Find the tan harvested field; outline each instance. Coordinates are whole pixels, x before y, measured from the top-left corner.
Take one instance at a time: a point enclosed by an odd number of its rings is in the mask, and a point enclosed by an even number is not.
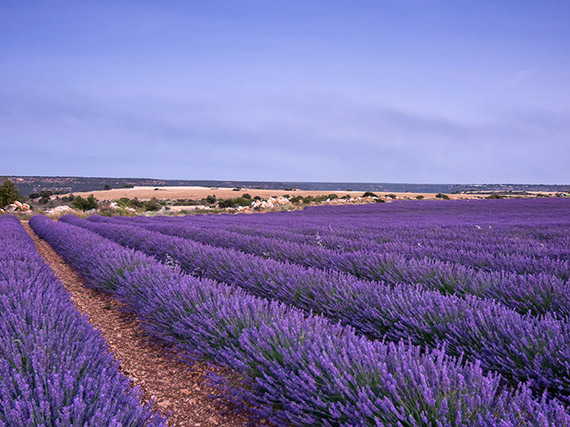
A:
[[[245,193],[249,193],[252,197],[259,196],[264,199],[273,196],[282,196],[287,194],[291,196],[309,196],[327,195],[333,193],[341,197],[348,194],[353,197],[363,196],[364,191],[309,191],[299,190],[291,191],[243,188],[234,192],[232,188],[187,186],[189,187],[137,187],[126,189],[116,189],[74,193],[83,197],[87,197],[92,193],[97,200],[106,200],[110,201],[117,200],[123,197],[132,198],[136,197],[140,200],[144,201],[149,200],[154,197],[158,199],[189,199],[198,200],[206,197],[212,195],[219,199],[232,198],[238,197]],[[417,193],[373,192],[378,195],[394,194],[401,199],[406,198],[415,199],[419,194],[426,199],[435,199],[435,193]],[[452,199],[468,199],[475,198],[478,194],[447,194]]]

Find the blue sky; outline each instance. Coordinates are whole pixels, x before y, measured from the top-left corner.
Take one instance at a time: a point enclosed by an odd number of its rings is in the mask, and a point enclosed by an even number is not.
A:
[[[22,1],[4,1],[0,10],[0,175],[64,175],[195,179],[449,183],[570,183],[570,1],[357,1],[266,1]]]

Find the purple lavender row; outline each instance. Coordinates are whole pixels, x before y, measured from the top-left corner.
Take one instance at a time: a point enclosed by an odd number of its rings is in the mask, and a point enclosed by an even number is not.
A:
[[[4,215],[0,220],[0,328],[0,426],[60,425],[161,426],[166,424],[164,419],[153,413],[150,407],[140,404],[137,390],[130,388],[128,380],[121,374],[103,339],[74,308],[67,293],[37,252],[32,241],[16,218]]]
[[[421,234],[426,233],[422,246],[427,246],[432,239],[439,248],[443,248],[439,234],[455,241],[478,240],[482,236],[500,247],[492,252],[512,253],[519,246],[521,241],[534,243],[537,256],[544,257],[551,248],[550,242],[556,243],[553,256],[556,259],[568,259],[570,236],[568,232],[570,213],[570,205],[567,200],[507,200],[499,201],[485,200],[487,201],[419,202],[399,202],[386,205],[339,207],[321,207],[308,209],[299,213],[251,215],[192,216],[191,221],[217,226],[239,223],[256,229],[283,224],[290,230],[303,229],[303,224],[312,224],[308,232],[313,235],[299,237],[313,237],[319,232],[318,244],[326,243],[327,231],[334,230],[334,236],[338,237],[347,230],[370,239],[378,238],[379,242],[392,241],[396,236],[412,231],[414,238],[421,238]],[[461,233],[446,233],[450,228],[455,230],[459,229]],[[435,234],[427,227],[436,227]],[[488,229],[487,224],[492,224],[492,228]]]
[[[348,426],[431,425],[516,426],[520,425],[561,426],[570,424],[570,417],[556,401],[534,400],[528,388],[521,385],[514,391],[505,390],[499,375],[484,375],[479,365],[448,357],[440,349],[429,352],[401,343],[397,345],[368,340],[355,335],[351,328],[333,324],[322,318],[277,303],[254,297],[238,289],[209,280],[200,280],[183,274],[179,269],[159,263],[152,258],[111,242],[85,229],[61,222],[56,223],[44,217],[34,217],[30,222],[35,231],[45,239],[75,268],[84,275],[90,286],[114,293],[138,314],[146,331],[156,337],[175,344],[191,354],[209,359],[233,369],[236,373],[231,382],[218,378],[219,384],[237,400],[245,400],[252,408],[278,425],[339,425]],[[235,387],[240,381],[245,387]]]
[[[360,228],[362,220],[366,223],[366,230],[383,229],[386,223],[393,227],[422,226],[440,226],[445,227],[478,225],[483,227],[504,225],[531,226],[538,224],[552,226],[568,223],[568,216],[570,209],[570,199],[519,199],[512,200],[414,201],[399,201],[394,203],[353,206],[328,206],[310,207],[298,212],[267,213],[262,215],[252,215],[244,214],[220,216],[219,221],[233,222],[236,217],[248,224],[270,224],[287,223],[294,220],[300,226],[319,226],[325,223],[333,228]],[[209,218],[209,216],[196,216],[196,218]],[[374,222],[369,222],[372,217]]]
[[[324,217],[332,224],[347,224],[356,223],[365,217],[374,216],[376,222],[370,226],[382,228],[383,224],[389,223],[393,226],[407,226],[411,223],[422,226],[429,225],[451,226],[477,224],[481,226],[508,224],[525,226],[538,223],[552,225],[567,223],[570,206],[570,199],[514,199],[512,200],[465,200],[443,201],[399,201],[394,203],[353,206],[333,206],[311,207],[293,214],[302,217],[305,223],[321,224]],[[263,221],[278,222],[288,217],[288,213],[275,213],[263,218]],[[249,215],[248,221],[259,222],[262,216]]]
[[[420,233],[415,228],[413,235],[403,236],[405,229],[387,229],[377,236],[381,243],[361,230],[351,238],[341,237],[326,230],[317,231],[312,234],[300,234],[290,231],[296,226],[293,222],[285,228],[272,225],[259,224],[254,227],[242,224],[237,216],[233,222],[198,220],[197,216],[185,217],[159,217],[118,218],[117,222],[141,223],[146,225],[160,223],[192,226],[202,231],[213,230],[217,232],[235,233],[233,237],[238,238],[242,235],[266,238],[345,252],[355,252],[359,251],[389,253],[396,252],[409,258],[422,259],[426,257],[455,263],[486,271],[499,270],[525,274],[547,273],[552,274],[556,271],[562,279],[567,280],[570,273],[570,236],[565,225],[563,232],[567,237],[561,242],[545,244],[541,241],[521,241],[518,237],[513,239],[512,230],[508,239],[503,236],[493,242],[489,237],[496,239],[496,235],[483,232],[475,228],[468,230],[462,229],[457,233],[450,235],[440,228],[435,230],[423,228]],[[484,245],[480,242],[474,243],[472,238],[485,233],[487,238]],[[91,221],[99,217],[90,217]],[[515,244],[507,244],[510,240]]]
[[[549,208],[544,209],[544,217],[538,218],[523,231],[528,235],[529,228],[538,239],[533,240],[535,251],[516,252],[515,248],[520,245],[519,230],[511,225],[504,231],[505,224],[500,224],[501,230],[497,230],[496,226],[491,230],[473,227],[452,227],[460,232],[451,234],[447,238],[457,242],[464,242],[483,235],[495,243],[494,247],[479,251],[461,246],[455,248],[444,248],[438,235],[444,235],[446,230],[438,227],[433,234],[423,227],[418,233],[417,224],[403,228],[383,223],[379,234],[375,236],[385,242],[388,233],[388,240],[392,241],[398,235],[413,230],[413,239],[409,245],[389,247],[374,241],[375,235],[369,236],[365,230],[374,224],[375,215],[360,216],[352,228],[359,237],[365,236],[370,239],[365,244],[362,239],[358,244],[363,250],[375,252],[386,252],[394,249],[405,256],[420,259],[428,257],[466,265],[487,270],[497,269],[525,274],[547,272],[557,275],[564,280],[568,280],[570,273],[570,244],[570,236],[568,229],[570,214],[570,205],[562,200],[563,206],[567,207],[565,224],[545,226],[541,223],[548,222]],[[274,215],[271,221],[260,215],[236,215],[232,217],[224,216],[203,218],[196,215],[187,220],[181,219],[164,219],[168,221],[188,223],[220,229],[224,226],[241,224],[262,232],[274,228],[276,222],[285,224],[289,230],[284,234],[280,233],[275,237],[288,240],[296,239],[291,231],[298,228],[300,223],[313,216],[300,214],[290,215]],[[311,243],[321,246],[329,245],[344,251],[356,248],[351,241],[346,242],[346,238],[337,236],[329,243],[330,235],[321,225],[322,234],[318,232],[317,239],[301,234],[297,238],[307,240],[294,243]],[[345,215],[320,215],[319,218],[330,226],[332,221],[338,221],[338,217],[345,219]],[[563,235],[563,241],[553,249],[551,245],[555,228],[558,235]],[[344,219],[341,229],[349,227]],[[508,205],[515,209],[519,205]],[[544,258],[550,253],[553,257]],[[427,208],[435,206],[432,202]],[[520,201],[502,201],[507,203]],[[394,202],[391,206],[399,206]],[[474,217],[477,221],[481,219]],[[477,203],[487,203],[491,201]]]
[[[545,257],[538,253],[531,256],[503,253],[497,247],[494,251],[474,252],[463,249],[457,250],[442,249],[434,245],[426,238],[418,239],[411,245],[395,244],[391,246],[385,245],[375,247],[369,244],[365,249],[347,251],[353,254],[344,254],[346,248],[338,240],[332,244],[340,249],[329,249],[320,241],[314,244],[299,243],[282,239],[282,234],[271,238],[258,235],[238,233],[214,226],[206,228],[201,224],[190,221],[180,222],[156,217],[151,221],[130,220],[129,223],[143,226],[148,229],[160,231],[169,234],[176,232],[177,236],[190,238],[205,243],[223,247],[230,247],[258,255],[271,257],[283,261],[287,260],[300,263],[306,266],[344,271],[369,280],[377,280],[377,278],[363,276],[358,266],[362,264],[366,265],[368,259],[377,259],[378,255],[392,254],[410,260],[422,261],[426,259],[436,262],[450,263],[482,271],[497,271],[516,274],[538,274],[552,276],[553,281],[567,282],[570,277],[570,258],[566,257],[554,259]],[[107,221],[124,222],[96,216],[91,216],[90,221]],[[344,262],[346,258],[351,259],[350,263]],[[264,229],[256,228],[262,234]],[[362,260],[355,264],[354,259]]]
[[[501,202],[508,210],[502,213],[502,222],[489,229],[485,222],[493,221],[498,214],[492,211],[488,213],[474,208],[472,201],[454,201],[455,205],[443,203],[448,215],[441,217],[446,211],[441,209],[442,204],[430,202],[416,203],[415,206],[422,206],[422,216],[411,216],[397,207],[408,206],[406,210],[417,211],[417,207],[412,209],[414,203],[399,202],[390,204],[389,209],[383,206],[368,207],[365,215],[349,215],[345,212],[357,212],[361,207],[354,207],[349,211],[334,208],[320,207],[297,214],[240,215],[228,216],[192,216],[191,222],[219,226],[241,224],[250,228],[255,224],[255,229],[284,226],[289,232],[305,228],[307,223],[313,224],[308,230],[314,238],[316,232],[321,232],[321,238],[325,237],[326,233],[334,231],[336,238],[348,230],[358,236],[374,239],[374,229],[380,232],[380,237],[385,238],[386,233],[392,232],[391,240],[398,235],[411,232],[415,234],[414,239],[425,233],[429,240],[435,239],[451,230],[467,231],[468,235],[449,235],[448,238],[463,241],[465,237],[476,239],[480,236],[484,236],[485,240],[494,239],[494,243],[509,247],[508,253],[513,251],[512,245],[520,243],[519,236],[526,242],[530,242],[526,237],[535,236],[534,242],[540,255],[544,255],[544,246],[557,237],[561,232],[564,239],[560,247],[568,251],[570,235],[567,228],[570,216],[570,205],[566,200],[548,201],[535,200],[529,201],[510,200]],[[541,208],[541,215],[528,218],[524,225],[517,225],[516,218],[531,208]],[[472,223],[467,225],[460,222],[450,224],[457,216],[457,206],[462,206],[464,211],[470,216]],[[379,212],[391,211],[394,215],[381,221],[377,221]],[[477,206],[484,207],[495,205],[494,201],[476,201]],[[435,218],[429,225],[422,224],[422,217]],[[318,215],[308,215],[307,211],[330,213]],[[429,234],[429,227],[437,227],[436,234]],[[312,236],[299,235],[300,238]],[[549,223],[555,219],[555,224]],[[444,225],[437,223],[443,221]]]
[[[471,268],[430,259],[408,259],[404,256],[396,253],[352,252],[347,253],[313,246],[281,241],[277,239],[258,238],[220,230],[216,231],[204,230],[198,227],[180,223],[173,224],[154,221],[149,223],[138,221],[136,226],[167,235],[179,237],[218,247],[237,250],[261,257],[274,259],[278,261],[295,263],[308,268],[315,268],[351,274],[360,279],[384,282],[389,285],[406,284],[413,285],[420,284],[424,289],[436,290],[445,294],[462,296],[471,295],[493,299],[522,314],[530,313],[537,315],[549,313],[560,318],[570,315],[570,284],[565,280],[545,273],[530,275],[522,275],[500,271],[486,272],[476,271]],[[89,221],[118,224],[125,224],[124,220],[120,222],[109,218],[91,216]],[[337,279],[335,275],[323,271],[321,282],[323,287]],[[230,280],[224,277],[215,279],[225,281]],[[264,261],[256,260],[256,264],[264,264]],[[267,262],[274,269],[281,269]],[[369,287],[360,283],[359,287]],[[74,221],[73,217],[65,220]]]
[[[147,217],[147,222],[162,221],[199,225],[203,228],[216,228],[248,235],[254,235],[300,243],[347,251],[363,250],[381,252],[412,248],[438,250],[432,255],[448,251],[455,257],[454,251],[481,253],[497,252],[503,256],[508,255],[547,258],[554,260],[568,260],[570,256],[570,236],[568,225],[544,227],[536,226],[523,228],[502,226],[490,229],[463,226],[447,228],[435,227],[425,227],[387,228],[369,233],[362,229],[342,233],[323,226],[301,233],[295,232],[295,223],[280,227],[273,224],[242,224],[239,217],[232,223],[209,221],[199,221],[194,217]],[[540,238],[532,238],[529,231]],[[130,221],[139,221],[139,217]],[[486,263],[493,260],[486,258]],[[484,268],[489,266],[484,264]]]
[[[124,224],[94,223],[72,216],[64,216],[60,221],[78,225],[126,246],[142,251],[166,263],[175,264],[190,274],[238,286],[258,296],[277,300],[311,312],[321,313],[331,319],[354,327],[358,333],[374,339],[387,339],[391,341],[408,340],[413,344],[437,348],[444,346],[448,354],[456,356],[461,355],[474,362],[480,362],[484,370],[500,372],[510,383],[527,382],[539,396],[545,389],[553,397],[570,403],[570,325],[549,315],[543,317],[523,316],[493,301],[470,296],[464,299],[410,285],[387,286],[381,283],[363,282],[347,275],[311,269],[254,256],[230,249],[218,248]]]
[[[371,235],[362,229],[341,235],[336,230],[332,231],[325,226],[302,233],[293,232],[294,224],[283,226],[272,224],[242,224],[239,217],[231,223],[212,221],[198,221],[196,217],[168,217],[158,216],[129,218],[130,222],[144,222],[149,223],[157,221],[198,225],[203,229],[221,229],[247,235],[253,235],[279,239],[297,243],[315,245],[327,248],[348,251],[366,250],[380,252],[393,251],[405,246],[428,248],[450,251],[483,252],[498,251],[502,254],[513,254],[530,257],[537,256],[550,258],[557,260],[570,258],[570,236],[566,225],[560,226],[559,235],[553,233],[553,227],[533,227],[534,234],[542,231],[541,241],[520,235],[521,229],[512,227],[496,229],[492,232],[474,227],[455,227],[451,230],[438,227],[416,227],[404,229],[386,228]]]
[[[540,245],[538,249],[559,237],[565,239],[561,247],[568,248],[569,235],[567,227],[570,215],[570,203],[566,200],[506,200],[497,202],[489,201],[421,202],[401,202],[393,203],[388,206],[354,206],[349,209],[342,207],[325,207],[311,208],[299,213],[253,215],[215,216],[193,216],[192,221],[203,223],[228,224],[241,224],[257,228],[272,227],[283,225],[291,231],[304,231],[314,236],[316,232],[320,232],[322,238],[328,231],[338,237],[348,232],[374,240],[377,231],[382,242],[388,232],[390,241],[394,238],[394,230],[398,234],[413,232],[418,237],[418,231],[431,239],[436,239],[440,235],[457,229],[469,231],[468,239],[478,239],[480,235],[486,239],[494,239],[494,243],[505,245],[512,251],[511,245],[521,240],[528,241],[529,237]],[[436,228],[437,234],[427,235],[430,227]],[[463,240],[464,236],[455,236],[453,232],[449,238]],[[492,209],[493,206],[502,207],[502,210]]]

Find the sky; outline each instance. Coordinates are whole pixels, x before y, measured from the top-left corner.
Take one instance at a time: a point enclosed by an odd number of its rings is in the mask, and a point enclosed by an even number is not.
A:
[[[570,2],[566,1],[310,0],[159,1],[149,0],[47,1],[3,0],[0,14],[0,175],[41,175],[280,181],[443,183],[525,183],[570,184]]]

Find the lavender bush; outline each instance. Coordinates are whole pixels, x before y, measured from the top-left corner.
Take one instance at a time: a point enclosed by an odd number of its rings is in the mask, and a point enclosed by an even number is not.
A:
[[[128,381],[120,372],[103,339],[74,308],[67,293],[36,251],[33,243],[17,219],[10,216],[2,216],[0,222],[0,426],[29,426],[33,425],[52,426],[86,425],[91,426],[166,426],[165,420],[154,414],[150,407],[139,404],[138,389],[130,389]]]
[[[467,259],[466,266],[451,255],[442,255],[440,250],[437,257],[428,256],[427,244],[417,243],[411,250],[423,253],[409,258],[401,253],[409,253],[409,246],[398,245],[396,249],[386,252],[363,250],[347,252],[323,248],[313,245],[293,243],[275,238],[266,238],[240,234],[212,228],[203,228],[202,224],[190,224],[168,219],[163,222],[153,217],[154,221],[129,221],[129,224],[141,226],[148,230],[190,239],[206,244],[237,250],[282,261],[293,262],[304,266],[349,273],[359,278],[395,284],[403,283],[414,284],[421,283],[424,288],[436,290],[447,294],[472,295],[494,299],[522,314],[529,312],[537,315],[549,313],[560,318],[570,315],[570,285],[565,277],[568,271],[569,260],[560,257],[549,261],[533,256],[511,256],[502,258],[494,252],[486,251],[484,256],[478,257],[462,249],[453,251]],[[489,266],[490,272],[478,271],[472,265],[485,262],[480,258],[496,260],[495,264]],[[125,221],[93,216],[89,218],[92,222],[126,223]],[[519,266],[511,269],[519,271],[527,270],[531,273],[520,274],[507,271],[506,265]],[[558,270],[559,276],[549,273]],[[540,264],[540,268],[533,267]]]
[[[332,319],[354,327],[358,333],[377,339],[386,339],[396,342],[401,339],[410,340],[413,344],[439,348],[444,344],[449,355],[463,355],[471,361],[479,361],[484,369],[500,372],[510,383],[527,382],[539,396],[546,389],[551,396],[568,402],[570,394],[570,325],[547,314],[541,317],[523,316],[491,300],[473,297],[461,298],[424,290],[419,287],[407,285],[387,286],[380,283],[363,282],[347,275],[310,269],[253,256],[236,251],[212,247],[184,239],[165,235],[124,224],[93,223],[70,215],[61,219],[87,228],[115,241],[154,256],[164,262],[174,262],[188,273],[239,286],[254,294],[287,303],[309,311],[321,313]]]
[[[232,382],[223,383],[236,399],[244,399],[254,408],[277,424],[366,425],[505,425],[568,425],[570,418],[556,401],[534,400],[528,388],[520,384],[514,392],[505,389],[500,375],[483,373],[479,364],[466,362],[446,356],[443,350],[425,351],[403,343],[389,344],[356,336],[351,328],[331,323],[324,318],[310,315],[285,305],[251,296],[239,289],[209,280],[202,280],[185,275],[177,268],[159,263],[154,259],[113,243],[86,230],[69,224],[53,222],[44,217],[34,217],[29,223],[46,240],[95,287],[114,293],[138,314],[148,332],[157,337],[179,345],[189,352],[200,355],[232,368],[240,375],[244,387],[235,387]]]

